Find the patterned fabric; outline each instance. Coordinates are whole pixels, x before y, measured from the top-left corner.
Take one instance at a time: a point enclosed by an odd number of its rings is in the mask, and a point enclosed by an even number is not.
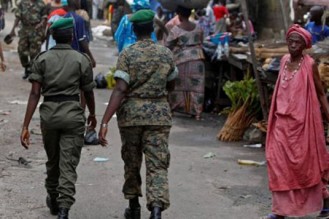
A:
[[[191,115],[198,116],[202,113],[203,109],[204,97],[205,75],[205,69],[203,61],[198,60],[196,61],[187,62],[177,65],[179,73],[178,77],[175,82],[175,90],[170,93],[169,97],[170,105],[172,110],[178,112],[187,113]]]
[[[154,125],[171,125],[171,113],[167,97],[168,93],[166,87],[168,79],[173,79],[177,73],[171,51],[163,46],[155,44],[152,40],[148,39],[148,40],[139,41],[131,46],[123,50],[119,57],[117,65],[117,70],[114,76],[127,82],[129,86],[129,90],[126,98],[117,112],[118,118],[118,123],[120,127],[129,126]]]
[[[142,184],[140,172],[143,159],[143,152],[145,156],[146,174],[146,190],[147,206],[150,211],[153,206],[161,207],[164,210],[168,208],[170,203],[169,202],[168,170],[170,161],[170,153],[168,147],[168,141],[170,129],[170,126],[141,126],[137,127],[121,127],[120,132],[122,143],[122,158],[125,164],[125,182],[123,186],[123,192],[126,199],[131,199],[142,195],[141,183]]]
[[[173,48],[175,60],[179,70],[178,78],[176,79],[175,90],[169,94],[169,98],[172,111],[184,112],[193,115],[199,116],[203,110],[204,95],[205,77],[204,55],[201,47],[202,43],[203,33],[201,29],[197,27],[192,31],[186,31],[175,25],[171,30],[167,39],[167,46]]]
[[[166,40],[166,45],[170,48],[174,47],[173,51],[176,63],[176,64],[180,64],[186,62],[194,60],[199,60],[204,59],[204,55],[202,50],[203,36],[203,32],[201,28],[197,26],[194,30],[190,31],[185,31],[187,30],[182,29],[178,26],[174,26],[170,31],[168,36]]]
[[[29,0],[21,0],[17,7],[15,14],[16,17],[19,18],[23,25],[23,27],[26,26],[33,26],[41,22],[43,18],[47,18],[47,8],[43,1],[41,0],[37,0],[33,3]]]

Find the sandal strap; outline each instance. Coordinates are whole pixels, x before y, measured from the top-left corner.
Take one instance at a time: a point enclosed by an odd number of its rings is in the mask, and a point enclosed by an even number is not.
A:
[[[329,209],[327,208],[325,208],[320,211],[322,212],[329,212]]]

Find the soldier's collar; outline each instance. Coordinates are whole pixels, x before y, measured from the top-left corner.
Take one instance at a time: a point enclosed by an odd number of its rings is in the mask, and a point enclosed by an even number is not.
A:
[[[57,44],[51,49],[72,49],[71,45],[67,44]]]

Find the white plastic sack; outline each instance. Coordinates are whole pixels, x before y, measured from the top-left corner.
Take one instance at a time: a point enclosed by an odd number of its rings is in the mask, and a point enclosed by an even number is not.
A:
[[[159,1],[163,7],[169,10],[174,11],[178,5],[188,8],[195,9],[199,9],[206,8],[210,0],[159,0]]]

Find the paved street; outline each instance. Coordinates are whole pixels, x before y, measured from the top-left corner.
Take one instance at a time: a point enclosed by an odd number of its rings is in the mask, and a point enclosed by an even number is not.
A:
[[[237,163],[237,159],[246,159],[260,161],[264,160],[264,149],[242,148],[243,142],[233,143],[219,142],[216,138],[217,133],[226,118],[215,115],[206,114],[201,122],[182,115],[174,116],[174,124],[170,137],[171,163],[169,171],[171,206],[164,214],[163,218],[168,219],[257,219],[270,211],[270,194],[267,188],[266,166],[242,166]],[[17,38],[11,46],[5,46],[5,56],[8,67],[7,73],[0,73],[0,197],[0,219],[9,219],[30,218],[34,219],[55,218],[50,215],[45,203],[46,192],[44,188],[46,154],[43,149],[39,125],[39,114],[36,112],[30,125],[32,144],[30,149],[26,150],[20,146],[19,136],[26,107],[26,103],[30,87],[28,82],[21,79],[23,70],[20,65],[16,49]],[[76,202],[70,212],[71,219],[109,219],[118,218],[123,219],[123,210],[128,205],[121,192],[123,180],[123,164],[120,153],[120,138],[115,117],[110,123],[108,138],[110,145],[105,148],[98,146],[87,146],[83,148],[78,174]],[[94,70],[94,76],[99,72],[106,72],[110,66],[114,66],[117,58],[113,43],[106,40],[95,39],[91,44],[92,51],[97,61],[97,66]],[[95,90],[97,104],[96,108],[98,123],[100,121],[111,93],[110,89]],[[6,14],[7,27],[0,35],[2,39],[10,30],[13,20],[12,14]],[[29,168],[12,160],[22,157],[31,162]],[[145,205],[145,199],[142,198],[142,218],[149,218]],[[95,157],[108,158],[108,162],[94,162]],[[216,156],[208,159],[203,157],[211,151]],[[143,176],[146,174],[143,168]]]

